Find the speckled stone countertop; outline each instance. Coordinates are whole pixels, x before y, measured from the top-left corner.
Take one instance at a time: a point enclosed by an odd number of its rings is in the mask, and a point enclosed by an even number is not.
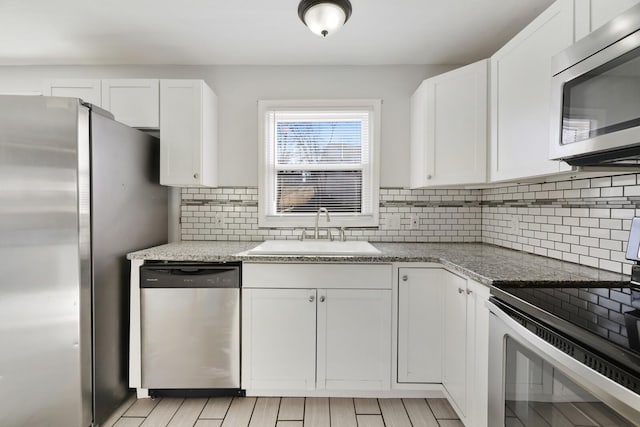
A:
[[[375,256],[281,256],[249,255],[243,253],[261,242],[233,242],[211,241],[209,242],[184,242],[167,244],[135,252],[129,253],[127,259],[167,261],[187,261],[228,262],[232,261],[255,262],[292,262],[381,263],[404,262],[436,262],[486,285],[521,286],[566,286],[577,287],[600,286],[624,286],[630,281],[628,276],[526,253],[490,245],[475,243],[371,243],[382,252]]]

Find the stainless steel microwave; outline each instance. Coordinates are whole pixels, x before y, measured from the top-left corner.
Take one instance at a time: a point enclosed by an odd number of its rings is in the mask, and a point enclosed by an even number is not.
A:
[[[551,160],[563,160],[573,166],[604,165],[640,165],[640,4],[631,8],[553,58],[551,140],[549,155]]]

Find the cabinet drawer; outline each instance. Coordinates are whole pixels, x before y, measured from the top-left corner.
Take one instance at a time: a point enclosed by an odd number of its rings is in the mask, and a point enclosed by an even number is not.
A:
[[[294,263],[280,264],[258,263],[244,263],[243,268],[243,287],[250,288],[322,288],[326,289],[341,288],[391,289],[392,277],[392,268],[390,264],[310,264]]]

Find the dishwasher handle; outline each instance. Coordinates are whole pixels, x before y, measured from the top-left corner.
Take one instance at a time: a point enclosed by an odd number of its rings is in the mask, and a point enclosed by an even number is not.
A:
[[[199,265],[189,264],[185,265],[176,264],[172,265],[144,265],[140,267],[140,288],[240,288],[240,267],[232,265]]]

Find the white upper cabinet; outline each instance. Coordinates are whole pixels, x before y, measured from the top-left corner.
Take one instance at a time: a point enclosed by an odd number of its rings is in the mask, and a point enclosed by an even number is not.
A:
[[[551,109],[551,57],[574,43],[574,0],[558,0],[491,57],[491,111],[490,176],[491,182],[552,174],[570,169],[565,163],[548,160]]]
[[[160,184],[172,186],[202,186],[215,187],[217,183],[217,97],[203,80],[160,80],[160,87],[161,171]]]
[[[131,127],[148,128],[159,128],[159,79],[57,79],[55,80],[45,80],[42,94],[49,96],[76,97],[106,110],[113,114],[114,119]]]
[[[616,16],[639,2],[638,0],[581,0],[575,2],[575,13],[576,17],[575,40],[577,41],[598,28]]]
[[[486,183],[487,119],[487,77],[488,59],[425,80],[415,92],[411,100],[411,188],[435,186]]]
[[[558,0],[491,57],[490,64],[490,181],[495,182],[555,174],[571,170],[567,163],[549,160],[550,113],[557,110],[551,103],[551,58],[574,43],[638,2],[638,0]]]
[[[102,91],[102,107],[112,113],[117,120],[132,127],[145,128],[159,128],[159,79],[107,79],[101,81]]]
[[[44,81],[43,86],[43,94],[46,96],[73,97],[79,98],[96,106],[102,107],[101,80],[97,79],[53,79]]]

